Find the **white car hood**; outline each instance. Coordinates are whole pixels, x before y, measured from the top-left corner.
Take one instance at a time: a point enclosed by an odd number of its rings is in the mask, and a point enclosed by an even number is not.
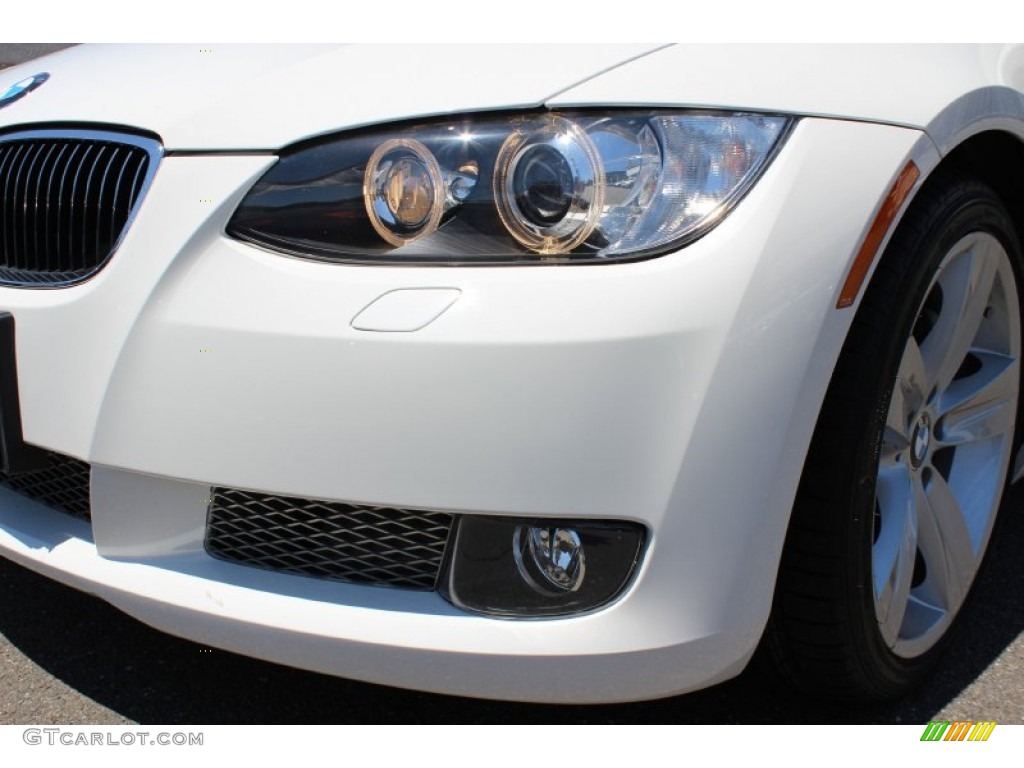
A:
[[[929,128],[941,111],[964,95],[990,86],[1024,87],[1024,46],[836,46],[477,45],[225,46],[114,45],[77,47],[0,72],[0,92],[19,80],[45,70],[51,79],[23,98],[0,109],[0,126],[52,123],[99,123],[147,130],[158,134],[168,150],[274,150],[308,137],[384,122],[460,112],[550,106],[666,106],[739,109],[834,117]],[[985,109],[995,117],[1007,110],[1024,115],[1024,97],[1005,88]]]
[[[540,106],[551,97],[596,75],[661,47],[656,45],[492,46],[226,46],[113,45],[77,47],[0,72],[0,93],[17,81],[41,71],[52,75],[42,87],[0,110],[0,127],[40,122],[99,123],[145,129],[158,134],[168,150],[229,150],[274,149],[307,137],[380,122],[454,112]]]
[[[877,122],[928,129],[946,108],[962,97],[989,89],[988,96],[973,108],[994,118],[1006,113],[1018,116],[1024,111],[1024,99],[1017,91],[1024,89],[1024,45],[896,45],[689,45],[672,46],[559,94],[547,102],[553,108],[602,104],[686,107],[764,111]]]

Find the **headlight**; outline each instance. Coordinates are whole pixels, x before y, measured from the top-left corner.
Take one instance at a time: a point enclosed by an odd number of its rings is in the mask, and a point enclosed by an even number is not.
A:
[[[505,117],[462,118],[342,136],[286,152],[250,191],[227,227],[231,236],[292,255],[338,261],[459,264],[611,261],[659,255],[698,238],[715,225],[751,186],[768,163],[790,124],[789,118],[751,114],[632,111],[598,115],[587,112],[545,113]]]

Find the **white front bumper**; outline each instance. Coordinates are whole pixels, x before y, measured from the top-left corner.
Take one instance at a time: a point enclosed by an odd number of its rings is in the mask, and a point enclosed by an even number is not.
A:
[[[735,675],[753,652],[768,614],[780,549],[811,430],[852,312],[834,310],[836,292],[873,212],[920,134],[903,128],[803,119],[763,179],[719,228],[680,252],[646,262],[606,266],[454,269],[354,267],[309,262],[270,254],[224,238],[223,225],[250,184],[272,161],[267,157],[167,156],[125,242],[105,270],[84,285],[57,291],[0,290],[0,308],[15,315],[25,440],[93,464],[93,528],[0,491],[0,554],[99,596],[168,632],[261,658],[359,679],[443,692],[515,699],[576,702],[638,699],[686,691]],[[437,596],[274,574],[213,560],[202,548],[211,485],[354,503],[503,515],[626,519],[647,525],[650,539],[639,576],[619,601],[590,615],[532,622],[465,615]],[[392,333],[357,330],[351,320],[390,290],[458,289],[454,303],[419,331]]]

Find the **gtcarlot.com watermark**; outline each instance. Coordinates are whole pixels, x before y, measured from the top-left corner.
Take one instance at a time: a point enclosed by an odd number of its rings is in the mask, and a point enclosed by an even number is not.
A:
[[[29,745],[66,746],[204,746],[204,733],[129,731],[93,731],[75,730],[53,727],[44,728],[28,728],[23,731],[22,740]]]

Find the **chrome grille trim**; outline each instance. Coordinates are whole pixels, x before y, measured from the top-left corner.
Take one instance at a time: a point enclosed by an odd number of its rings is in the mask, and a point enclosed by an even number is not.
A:
[[[131,225],[156,172],[163,150],[156,140],[134,135],[95,130],[25,130],[0,135],[0,285],[27,288],[60,288],[86,280],[100,270],[115,253]]]
[[[367,506],[261,494],[215,486],[209,503],[205,547],[209,554],[220,559],[270,570],[354,583],[428,590],[435,588],[454,518],[453,514]]]
[[[0,471],[0,485],[26,497],[73,516],[87,521],[91,520],[90,491],[90,464],[66,455],[49,451],[48,466],[42,469],[10,475]]]

